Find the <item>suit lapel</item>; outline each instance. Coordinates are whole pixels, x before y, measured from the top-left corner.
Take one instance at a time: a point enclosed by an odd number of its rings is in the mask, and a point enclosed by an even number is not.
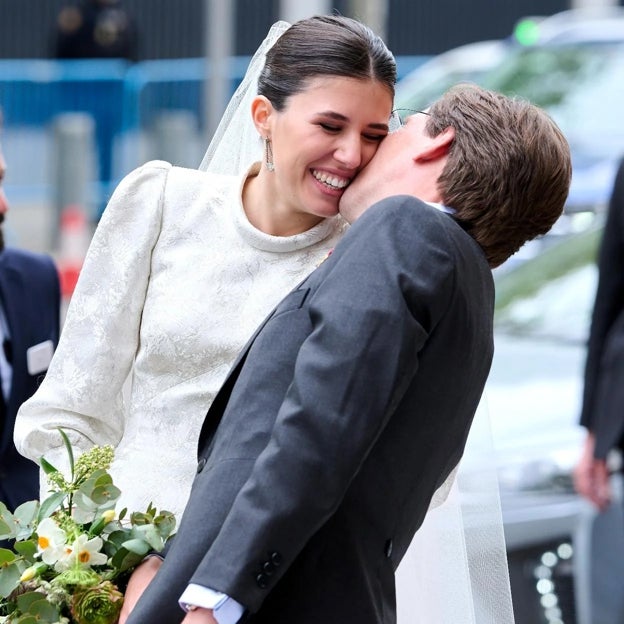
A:
[[[240,371],[255,340],[267,323],[281,306],[281,301],[265,318],[239,353],[209,409],[203,423],[198,442],[198,454],[202,456],[205,446],[212,440],[223,415],[233,388],[238,378]],[[322,273],[324,268],[321,263],[317,269],[307,276],[295,287],[291,290],[289,296],[298,291],[314,275],[317,281],[322,281]],[[302,296],[301,304],[307,295],[308,289]]]
[[[221,387],[215,397],[208,411],[203,423],[198,443],[198,453],[201,453],[203,446],[212,439],[217,428],[220,422],[230,397],[232,389],[235,384],[241,369],[246,359],[247,355],[257,336],[275,312],[275,308],[264,320],[251,337],[239,353]]]

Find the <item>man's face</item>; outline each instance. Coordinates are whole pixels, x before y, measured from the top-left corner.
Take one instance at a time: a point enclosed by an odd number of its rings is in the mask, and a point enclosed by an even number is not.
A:
[[[417,113],[408,117],[403,125],[397,130],[389,134],[382,142],[371,162],[361,171],[342,196],[339,207],[342,215],[347,221],[352,222],[374,203],[389,196],[405,194],[413,195],[427,201],[439,201],[438,197],[431,196],[430,189],[438,174],[431,168],[421,166],[418,162],[418,156],[431,140],[424,131],[428,115]]]

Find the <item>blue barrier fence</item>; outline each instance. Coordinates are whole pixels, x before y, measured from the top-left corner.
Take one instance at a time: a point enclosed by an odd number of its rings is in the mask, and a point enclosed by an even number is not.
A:
[[[51,143],[51,126],[59,114],[70,112],[85,112],[95,121],[95,138],[97,157],[96,203],[101,205],[120,178],[144,160],[161,156],[150,145],[150,133],[158,117],[164,112],[185,111],[195,123],[195,145],[189,146],[189,162],[177,163],[194,166],[203,152],[203,86],[207,73],[206,61],[200,58],[146,61],[132,65],[120,60],[90,60],[68,61],[42,60],[0,60],[0,104],[4,112],[3,148],[11,167],[7,180],[7,189],[13,198],[37,198],[51,195],[51,173],[54,155]],[[232,93],[244,75],[250,57],[232,57],[229,66]],[[406,56],[397,59],[400,78],[420,64],[428,57]]]

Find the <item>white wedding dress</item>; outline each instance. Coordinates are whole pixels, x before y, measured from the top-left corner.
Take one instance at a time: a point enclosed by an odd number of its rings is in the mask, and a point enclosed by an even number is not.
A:
[[[111,473],[122,494],[118,507],[142,512],[149,502],[180,515],[185,506],[196,467],[198,433],[206,413],[233,360],[268,312],[327,256],[346,227],[341,217],[329,218],[305,233],[280,238],[262,233],[247,221],[240,198],[244,176],[223,176],[173,167],[163,162],[151,162],[129,174],[117,188],[96,231],[69,308],[59,344],[46,377],[35,395],[20,408],[14,437],[19,451],[36,462],[42,457],[66,472],[69,463],[57,427],[63,427],[78,454],[96,444],[116,447]]]

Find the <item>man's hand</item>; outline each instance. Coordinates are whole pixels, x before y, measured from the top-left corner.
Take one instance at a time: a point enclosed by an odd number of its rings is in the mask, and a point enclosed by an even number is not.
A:
[[[612,496],[609,475],[605,460],[594,458],[595,438],[591,431],[587,436],[581,457],[573,473],[575,487],[578,493],[596,506],[599,511],[603,511],[611,504]]]
[[[182,624],[218,624],[217,620],[214,618],[212,609],[197,608],[197,609],[188,612],[184,619],[183,618]]]
[[[125,624],[130,613],[162,564],[162,560],[158,557],[149,557],[136,567],[130,577],[125,594],[122,609],[119,617],[118,624]]]

